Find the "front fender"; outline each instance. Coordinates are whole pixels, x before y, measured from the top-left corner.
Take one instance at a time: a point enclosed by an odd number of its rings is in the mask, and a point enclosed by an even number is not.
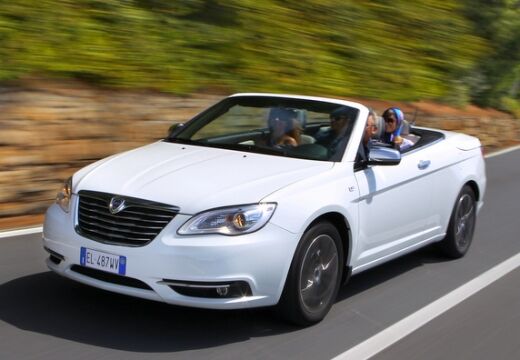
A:
[[[261,201],[270,202],[276,202],[278,206],[270,222],[284,229],[301,237],[307,228],[317,219],[323,216],[330,216],[335,213],[343,217],[350,230],[351,245],[349,249],[351,253],[355,245],[355,239],[358,232],[358,204],[359,192],[352,168],[342,168],[338,166],[323,174],[293,184],[266,197]]]

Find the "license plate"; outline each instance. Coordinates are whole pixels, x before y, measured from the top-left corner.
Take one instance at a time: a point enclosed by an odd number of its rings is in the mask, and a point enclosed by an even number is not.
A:
[[[83,266],[97,269],[121,275],[125,275],[126,271],[126,257],[107,253],[83,247],[81,247],[80,254],[80,264]]]

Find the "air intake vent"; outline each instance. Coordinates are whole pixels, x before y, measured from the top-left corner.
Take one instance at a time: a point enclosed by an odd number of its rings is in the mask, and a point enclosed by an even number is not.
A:
[[[168,205],[140,199],[117,195],[83,190],[79,192],[78,221],[76,230],[80,235],[99,242],[117,245],[132,246],[143,246],[153,240],[174,217],[179,211],[178,207]]]
[[[80,274],[102,281],[114,284],[131,287],[147,290],[154,290],[143,282],[137,279],[132,278],[124,276],[113,274],[99,270],[80,266],[78,265],[72,265],[71,270]]]

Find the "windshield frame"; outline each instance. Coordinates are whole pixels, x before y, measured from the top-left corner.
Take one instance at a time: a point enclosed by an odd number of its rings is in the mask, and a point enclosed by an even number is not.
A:
[[[162,141],[190,145],[264,154],[319,161],[336,162],[341,161],[352,138],[352,134],[363,112],[362,105],[346,101],[325,98],[289,95],[265,94],[236,94],[223,99],[200,113],[174,131]],[[232,107],[237,105],[261,108],[283,107],[287,108],[302,109],[329,114],[339,107],[346,106],[356,111],[355,119],[348,122],[344,137],[334,153],[327,158],[314,158],[299,153],[290,148],[279,148],[275,149],[254,144],[238,144],[209,142],[191,139],[197,132],[216,119],[229,111]],[[330,121],[308,123],[313,126],[326,127],[330,126]],[[259,133],[268,134],[267,123],[265,128],[256,129]]]

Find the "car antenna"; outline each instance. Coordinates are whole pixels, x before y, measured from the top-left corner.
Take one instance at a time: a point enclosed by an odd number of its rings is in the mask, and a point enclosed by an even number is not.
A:
[[[409,124],[412,126],[414,126],[416,122],[416,118],[418,111],[417,107],[415,107],[413,119],[411,123]]]

